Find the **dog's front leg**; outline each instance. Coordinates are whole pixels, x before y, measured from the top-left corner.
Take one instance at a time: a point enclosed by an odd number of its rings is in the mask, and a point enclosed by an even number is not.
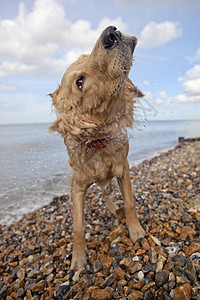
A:
[[[86,262],[85,241],[84,210],[84,200],[87,187],[83,188],[78,185],[72,180],[71,187],[71,195],[73,202],[73,252],[72,256],[71,269],[75,271],[81,269]]]
[[[130,237],[133,242],[134,242],[139,238],[144,236],[145,232],[140,224],[139,220],[138,219],[136,210],[135,205],[135,201],[133,197],[132,191],[132,187],[130,178],[130,174],[128,161],[126,161],[124,168],[123,175],[122,177],[118,179],[118,182],[123,196],[125,209],[126,221],[128,228]]]

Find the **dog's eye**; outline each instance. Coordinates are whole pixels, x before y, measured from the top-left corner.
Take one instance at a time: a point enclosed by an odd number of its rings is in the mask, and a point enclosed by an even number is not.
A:
[[[83,86],[84,76],[81,76],[76,82],[77,85],[80,91],[82,90]]]

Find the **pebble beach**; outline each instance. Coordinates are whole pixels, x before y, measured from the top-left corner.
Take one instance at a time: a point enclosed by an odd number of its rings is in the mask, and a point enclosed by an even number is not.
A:
[[[200,141],[182,143],[174,149],[160,155],[131,168],[131,177],[138,215],[141,223],[146,232],[146,236],[133,244],[128,235],[123,205],[123,200],[117,185],[114,190],[116,195],[113,199],[118,206],[117,218],[110,213],[102,196],[100,188],[94,185],[88,189],[85,204],[85,218],[87,253],[88,262],[80,272],[70,271],[73,242],[72,231],[72,204],[68,195],[54,198],[51,203],[26,215],[18,222],[9,226],[0,225],[0,300],[23,299],[27,300],[54,299],[95,299],[99,300],[110,299],[142,299],[149,300],[153,299],[168,300],[200,299]]]

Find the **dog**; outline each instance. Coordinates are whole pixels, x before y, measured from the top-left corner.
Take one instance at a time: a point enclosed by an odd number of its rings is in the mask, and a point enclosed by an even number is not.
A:
[[[138,220],[133,196],[128,163],[127,158],[129,146],[126,128],[132,127],[133,119],[134,99],[143,96],[142,92],[138,90],[128,77],[129,72],[132,65],[133,52],[135,48],[137,41],[136,37],[123,34],[113,26],[109,26],[102,33],[96,43],[90,55],[82,55],[73,63],[69,67],[64,74],[61,83],[57,90],[51,95],[53,103],[57,113],[57,119],[50,128],[51,131],[56,131],[62,135],[69,155],[69,163],[72,169],[71,188],[71,198],[73,202],[73,251],[72,256],[71,269],[75,271],[81,269],[86,262],[86,248],[84,222],[84,198],[88,187],[94,183],[100,184],[103,187],[108,187],[112,179],[116,177],[123,196],[126,220],[131,240],[135,242],[138,238],[143,237],[145,233]],[[105,192],[111,212],[115,213],[115,204],[110,201],[108,196]]]

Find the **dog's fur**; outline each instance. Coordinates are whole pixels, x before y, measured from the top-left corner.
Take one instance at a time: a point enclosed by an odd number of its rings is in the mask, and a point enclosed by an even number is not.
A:
[[[133,242],[144,235],[144,231],[139,222],[137,216],[133,197],[127,158],[129,145],[126,130],[127,127],[132,127],[134,103],[134,98],[143,96],[141,92],[136,88],[128,77],[129,72],[132,64],[133,41],[133,37],[128,36],[120,33],[120,39],[115,42],[109,49],[105,49],[102,41],[105,30],[96,43],[90,55],[83,55],[68,68],[63,77],[59,88],[52,94],[53,104],[57,110],[58,116],[57,120],[52,124],[51,129],[58,132],[63,136],[69,155],[69,163],[72,168],[73,172],[71,180],[71,197],[73,201],[73,239],[74,239],[71,269],[76,270],[81,268],[86,261],[86,252],[84,224],[84,198],[87,189],[92,183],[97,183],[105,187],[108,185],[113,177],[117,177],[118,181],[124,200],[125,211],[127,224],[130,236]],[[109,201],[111,209],[114,213],[115,206]],[[96,143],[100,143],[100,148],[92,147]],[[101,145],[102,138],[105,143]]]

